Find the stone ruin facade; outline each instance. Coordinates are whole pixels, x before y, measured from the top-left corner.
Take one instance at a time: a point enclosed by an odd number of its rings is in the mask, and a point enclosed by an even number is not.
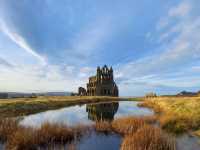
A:
[[[79,87],[78,91],[78,95],[81,96],[113,96],[118,97],[118,88],[114,80],[113,71],[112,67],[108,68],[105,64],[102,68],[98,67],[97,68],[96,75],[94,76],[89,77],[89,83],[87,83],[87,91],[85,88],[81,87]]]

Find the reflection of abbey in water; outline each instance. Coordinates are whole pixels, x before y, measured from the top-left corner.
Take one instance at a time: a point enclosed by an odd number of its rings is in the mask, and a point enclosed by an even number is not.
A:
[[[79,86],[78,95],[83,96],[87,95],[90,96],[118,96],[118,88],[115,82],[114,81],[113,70],[111,66],[110,70],[106,65],[103,68],[97,67],[97,70],[96,75],[89,78],[89,83],[87,83],[87,90],[84,88]]]
[[[112,103],[107,103],[91,104],[87,104],[86,109],[86,110],[88,113],[88,118],[89,120],[98,121],[102,120],[107,121],[112,121],[114,118],[114,116],[118,109],[119,105],[119,103],[118,102],[114,102]]]

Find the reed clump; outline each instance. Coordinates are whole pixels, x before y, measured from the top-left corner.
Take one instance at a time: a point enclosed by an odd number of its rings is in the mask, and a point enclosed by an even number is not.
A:
[[[19,128],[18,123],[18,121],[14,119],[0,118],[0,141],[6,141],[13,133],[14,132]]]
[[[74,141],[78,140],[85,134],[90,131],[90,127],[83,125],[79,125],[74,127],[70,127],[66,125],[62,124],[52,123],[45,122],[47,123],[42,124],[40,128],[26,127],[23,126],[19,124],[16,120],[12,119],[1,119],[0,124],[0,140],[6,144],[6,149],[25,150],[34,150],[38,148],[39,147],[45,147],[49,145],[61,144],[62,145],[74,142]]]
[[[39,145],[47,145],[52,142],[55,143],[64,143],[71,142],[74,138],[74,132],[72,128],[68,127],[68,126],[63,124],[49,123],[48,122],[43,124],[42,124],[40,128],[36,130],[36,143]]]
[[[164,133],[158,128],[153,127],[148,125],[146,125],[142,127],[134,134],[130,134],[124,137],[123,141],[121,145],[121,150],[175,150],[176,148],[175,140],[168,135]]]
[[[136,130],[146,124],[155,124],[157,120],[156,116],[151,116],[133,117],[129,116],[129,117],[120,118],[115,120],[111,122],[105,121],[97,121],[95,124],[95,129],[97,132],[112,133],[112,132],[119,133],[123,135],[134,133]]]
[[[103,133],[108,134],[113,132],[113,129],[111,123],[107,121],[97,121],[95,124],[95,129],[98,133],[99,132]]]
[[[27,128],[23,127],[25,128],[19,128],[14,132],[12,134],[7,140],[6,143],[6,149],[9,150],[37,150],[37,140],[39,140],[35,137],[37,137],[35,133],[36,133],[34,129],[30,128]]]
[[[140,128],[145,125],[145,121],[142,119],[135,117],[123,117],[125,118],[120,118],[113,121],[112,123],[112,127],[114,131],[120,134],[125,135],[134,133]]]

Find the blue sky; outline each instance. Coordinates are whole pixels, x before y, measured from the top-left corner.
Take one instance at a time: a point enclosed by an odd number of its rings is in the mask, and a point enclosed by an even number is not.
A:
[[[115,78],[120,90],[120,95],[142,95],[148,92],[154,91],[160,94],[173,94],[183,90],[195,91],[200,90],[200,10],[200,0],[173,0],[169,1],[157,0],[128,0],[124,1],[118,0],[103,0],[99,1],[95,0],[62,0],[58,1],[54,0],[0,0],[0,91],[36,92],[45,91],[76,91],[78,86],[84,86],[89,76],[94,74],[96,66],[105,64],[113,66],[115,73]]]

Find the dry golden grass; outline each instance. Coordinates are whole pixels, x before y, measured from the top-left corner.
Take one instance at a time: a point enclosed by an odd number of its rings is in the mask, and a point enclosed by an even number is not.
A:
[[[158,97],[156,98],[152,98],[147,100],[143,102],[140,106],[145,107],[153,108],[157,114],[158,114],[161,126],[165,129],[174,133],[182,133],[189,130],[196,130],[200,129],[200,97]]]
[[[143,116],[138,118],[142,119],[145,123],[150,124],[155,124],[156,123],[158,118],[157,117],[156,115],[151,115],[153,116]]]
[[[13,133],[14,132],[19,128],[17,120],[11,119],[6,119],[0,118],[0,140],[2,141],[6,141]]]
[[[155,124],[155,123],[157,120],[158,119],[154,116],[150,116],[134,117],[129,116],[129,117],[120,118],[115,120],[111,122],[105,121],[97,121],[95,124],[95,129],[97,132],[110,133],[114,133],[112,132],[118,133],[123,135],[130,134],[134,133],[139,128],[146,124]]]
[[[121,118],[117,119],[112,122],[112,127],[114,131],[120,134],[124,135],[131,134],[135,133],[138,129],[145,125],[145,121],[142,119],[134,117],[124,117],[126,118]]]
[[[128,116],[130,117],[125,117],[117,119],[112,122],[112,127],[114,131],[123,135],[131,134],[136,132],[138,129],[146,124],[152,124],[156,123],[157,119],[156,116],[146,116],[138,117],[134,117]]]
[[[104,121],[97,121],[95,124],[95,130],[98,132],[102,132],[106,134],[113,132],[112,126],[110,122]]]
[[[36,141],[37,139],[35,135],[35,133],[36,133],[34,129],[30,128],[21,128],[17,129],[15,132],[14,131],[11,135],[7,140],[6,145],[6,149],[9,150],[37,150],[37,146],[38,146]]]
[[[125,136],[121,145],[121,150],[174,150],[176,149],[176,145],[174,140],[170,137],[164,133],[159,129],[151,126],[146,125],[138,129],[138,130],[135,134],[131,134],[127,136]]]
[[[200,129],[196,131],[195,134],[200,137]]]
[[[167,137],[160,130],[149,125],[146,124],[151,124],[155,122],[155,117],[140,117],[142,118],[134,117],[125,117],[127,118],[122,118],[109,122],[101,121],[103,122],[98,122],[94,125],[89,126],[79,125],[72,127],[70,127],[64,124],[50,123],[47,122],[41,125],[41,127],[39,128],[26,127],[19,125],[17,121],[10,119],[0,120],[0,139],[3,139],[6,144],[6,149],[11,150],[9,149],[20,150],[36,150],[39,146],[44,148],[49,147],[56,145],[63,145],[68,144],[72,146],[67,148],[73,149],[77,146],[73,144],[78,142],[83,135],[88,134],[95,129],[96,132],[106,133],[107,134],[112,133],[116,133],[121,134],[124,138],[121,148],[124,150],[128,150],[136,146],[139,148],[143,148],[141,147],[141,143],[152,148],[159,148],[163,146],[170,147],[169,149],[157,149],[160,150],[173,150],[170,144],[175,144],[169,142]],[[135,150],[139,150],[141,149],[135,149]],[[154,149],[145,149],[150,150]]]
[[[57,144],[65,145],[64,144],[73,142],[75,140],[79,140],[81,136],[82,136],[88,132],[89,132],[90,127],[82,125],[71,127],[66,126],[68,125],[60,124],[45,123],[39,128],[25,127],[18,124],[18,122],[12,119],[1,119],[0,124],[0,140],[6,143],[6,149],[11,150],[9,149],[20,150],[34,150],[38,148],[39,146],[46,147],[50,145]]]
[[[40,145],[47,145],[52,142],[55,143],[64,143],[71,142],[74,138],[74,133],[72,128],[70,128],[66,125],[62,124],[58,124],[54,123],[55,124],[49,123],[44,123],[36,132],[37,140],[37,144]]]

